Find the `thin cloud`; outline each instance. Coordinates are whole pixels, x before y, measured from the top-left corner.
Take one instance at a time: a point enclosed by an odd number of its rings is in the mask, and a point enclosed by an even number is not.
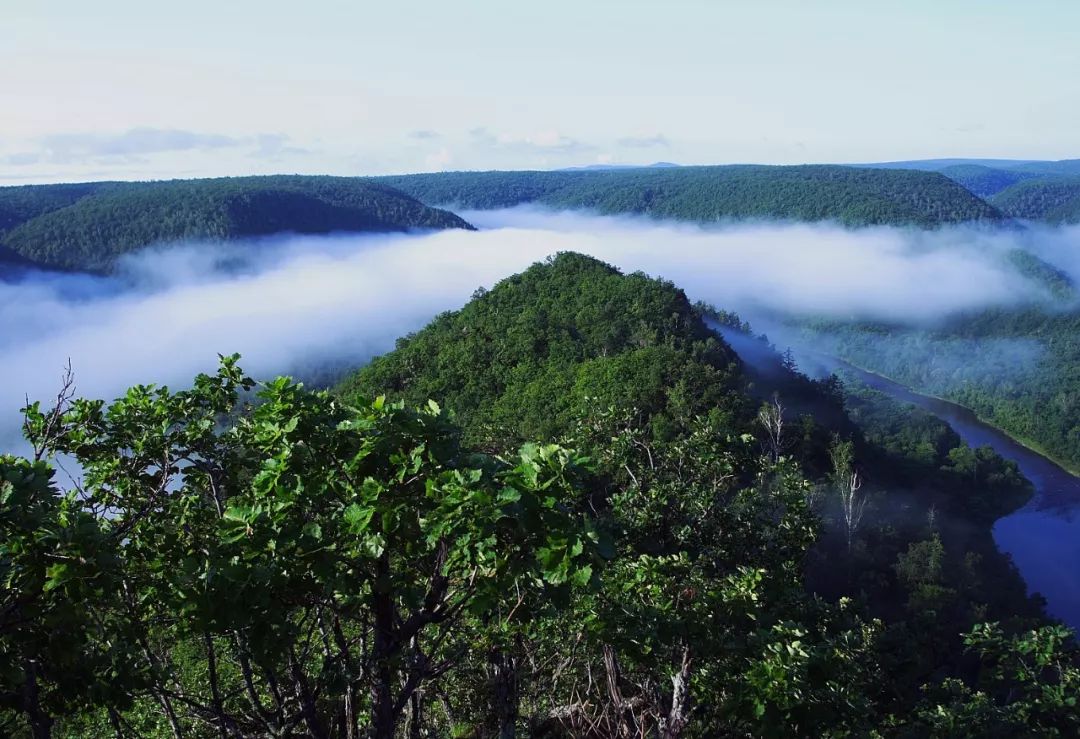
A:
[[[292,156],[308,156],[315,153],[308,149],[292,145],[290,137],[284,134],[260,134],[252,138],[255,148],[251,154],[252,158],[264,159],[273,161]]]
[[[408,138],[419,141],[432,141],[442,139],[441,134],[432,130],[420,129],[422,130],[415,130],[408,133]]]
[[[136,128],[117,134],[79,133],[54,134],[42,137],[38,142],[47,160],[60,163],[109,158],[128,159],[159,153],[230,148],[244,145],[244,140],[225,135],[202,133],[176,129]]]
[[[525,135],[519,135],[507,133],[495,133],[484,127],[470,129],[469,135],[473,143],[478,146],[529,154],[582,154],[596,151],[597,147],[564,134],[556,130],[544,130]]]
[[[441,171],[446,170],[450,166],[454,159],[452,152],[448,148],[444,147],[438,151],[430,154],[425,158],[425,165],[428,170]]]
[[[66,165],[84,163],[93,163],[103,166],[147,162],[149,157],[164,154],[182,152],[206,152],[249,149],[248,156],[272,161],[291,156],[306,156],[315,152],[295,145],[288,135],[280,133],[264,133],[241,137],[176,129],[140,127],[119,133],[70,133],[52,134],[38,138],[33,143],[36,148],[5,155],[0,162],[10,166],[30,166],[40,164]]]
[[[494,146],[498,145],[498,137],[487,128],[482,126],[470,129],[468,133],[470,138],[474,144],[482,146]]]
[[[21,152],[7,155],[0,160],[6,165],[11,166],[26,166],[36,164],[42,161],[42,154],[38,152]]]
[[[631,137],[626,137],[618,139],[616,143],[620,146],[627,148],[637,148],[641,149],[654,148],[666,148],[670,146],[669,140],[662,134],[657,134],[649,136]]]

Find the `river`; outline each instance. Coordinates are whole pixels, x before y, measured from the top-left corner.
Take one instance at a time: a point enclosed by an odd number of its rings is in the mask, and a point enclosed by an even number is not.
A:
[[[831,360],[834,364],[855,375],[865,384],[898,400],[914,404],[949,424],[966,443],[973,447],[988,445],[1003,457],[1015,461],[1020,470],[1035,486],[1035,493],[1026,505],[995,523],[992,533],[998,548],[1011,556],[1030,592],[1041,594],[1046,600],[1048,613],[1080,631],[1080,479],[1047,458],[1017,442],[999,430],[981,421],[968,409],[953,403],[914,392],[908,388],[881,376],[859,369],[839,360]]]

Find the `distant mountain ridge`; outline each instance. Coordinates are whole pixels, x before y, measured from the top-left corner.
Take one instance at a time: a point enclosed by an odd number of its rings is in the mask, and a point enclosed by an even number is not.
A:
[[[963,223],[997,224],[1012,219],[1065,223],[1080,222],[1080,160],[1050,161],[953,158],[854,165],[755,165],[683,166],[664,161],[642,166],[598,165],[551,171],[452,172],[373,177],[284,175],[148,182],[101,182],[0,187],[0,265],[22,262],[46,268],[108,272],[121,255],[155,244],[190,239],[230,239],[287,232],[312,233],[407,230],[417,228],[472,228],[462,218],[438,206],[489,209],[535,204],[556,209],[579,209],[605,214],[629,214],[702,223],[753,220],[838,223],[850,227],[885,225],[930,228]]]
[[[377,180],[401,190],[430,205],[476,209],[493,209],[532,203],[554,208],[586,209],[605,214],[633,214],[699,222],[751,219],[772,219],[796,221],[833,221],[849,226],[886,225],[934,227],[952,223],[1001,221],[1003,215],[995,208],[942,174],[899,169],[859,168],[834,165],[767,166],[762,164],[663,168],[635,168],[610,170],[457,172],[381,177]]]
[[[142,182],[109,182],[0,188],[0,247],[45,268],[108,272],[121,255],[155,244],[191,239],[230,239],[279,233],[389,232],[420,228],[473,228],[453,213],[429,207],[393,188],[361,178],[290,175],[273,176]]]
[[[1075,176],[1053,176],[1025,179],[1015,183],[993,195],[990,200],[1003,212],[1014,218],[1045,221],[1054,224],[1080,223],[1080,175]]]
[[[1080,159],[1048,160],[970,159],[956,158],[901,161],[870,164],[852,165],[867,168],[916,170],[943,174],[1000,209],[1006,216],[1025,219],[1046,220],[1053,222],[1080,222],[1080,188],[1075,187],[1080,181]]]

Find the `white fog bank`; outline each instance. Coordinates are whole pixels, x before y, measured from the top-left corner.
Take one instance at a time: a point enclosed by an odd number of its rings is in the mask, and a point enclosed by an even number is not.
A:
[[[0,284],[0,449],[14,448],[18,434],[18,409],[26,398],[48,400],[56,391],[64,364],[71,358],[80,396],[113,398],[131,384],[152,382],[183,386],[198,372],[213,370],[219,354],[242,353],[242,367],[256,377],[328,363],[357,365],[393,347],[395,338],[422,327],[437,313],[462,306],[478,286],[486,287],[558,251],[577,251],[595,256],[628,272],[639,270],[674,281],[691,297],[752,316],[756,311],[811,312],[836,317],[922,322],[955,312],[1013,303],[1038,295],[1039,289],[1007,268],[1002,255],[1032,236],[956,229],[927,233],[882,228],[851,231],[826,225],[744,225],[711,229],[628,218],[609,218],[514,209],[462,214],[482,230],[375,236],[280,237],[235,244],[184,244],[130,256],[117,278],[32,274]],[[1059,230],[1044,242],[1048,259],[1080,252],[1080,229]]]

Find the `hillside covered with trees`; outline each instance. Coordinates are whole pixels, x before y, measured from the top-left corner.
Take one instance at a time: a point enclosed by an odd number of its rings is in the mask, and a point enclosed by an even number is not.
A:
[[[1072,223],[1080,221],[1080,160],[1043,161],[976,159],[939,159],[865,165],[873,168],[915,170],[942,174],[982,198],[1010,218],[1058,223]]]
[[[1044,221],[1055,224],[1080,223],[1080,176],[1049,176],[1023,180],[995,194],[991,200],[1003,212],[1015,218]]]
[[[281,378],[261,385],[244,376],[233,356],[184,391],[138,386],[111,404],[74,398],[66,384],[53,407],[32,403],[25,412],[32,457],[0,459],[0,732],[34,736],[473,736],[1069,736],[1079,728],[1080,655],[1069,631],[1047,623],[989,537],[989,522],[1031,494],[1013,466],[986,449],[970,450],[936,420],[833,378],[811,381],[734,316],[689,301],[676,286],[565,253],[478,294],[463,310],[442,316],[328,395]],[[67,454],[84,472],[81,487],[62,494],[48,460]]]
[[[433,228],[471,228],[466,222],[449,212],[431,208],[390,187],[357,178],[293,175],[131,183],[109,182],[80,185],[49,185],[0,188],[0,246],[44,268],[107,272],[121,255],[155,244],[194,239],[229,239],[287,232],[316,233],[371,231],[381,232]]]
[[[974,164],[960,164],[943,168],[938,171],[982,198],[988,199],[1015,184],[1040,177],[1038,173],[1024,171],[1013,169],[1003,169]]]
[[[880,373],[922,392],[949,399],[975,411],[980,417],[1056,459],[1071,470],[1080,469],[1080,329],[1080,316],[1077,312],[1030,307],[1025,309],[995,309],[957,317],[929,330],[876,324],[845,324],[833,322],[800,322],[808,340],[858,365]]]
[[[730,166],[539,172],[459,172],[378,178],[426,203],[468,209],[487,209],[534,203],[554,208],[581,208],[605,214],[635,214],[699,222],[745,219],[777,219],[799,221],[834,221],[851,226],[890,224],[932,227],[952,223],[1001,220],[997,210],[941,174],[924,172],[821,165],[787,166],[736,165]]]

